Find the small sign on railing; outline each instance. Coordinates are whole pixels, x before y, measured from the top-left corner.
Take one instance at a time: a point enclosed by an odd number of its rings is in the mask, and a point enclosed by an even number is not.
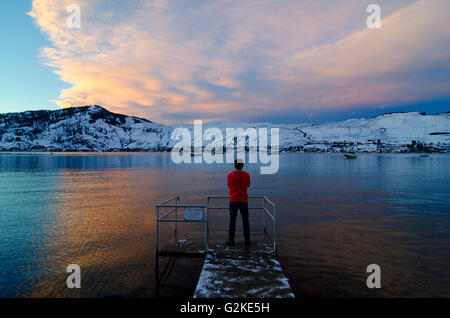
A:
[[[184,220],[189,221],[202,221],[203,219],[203,208],[199,208],[185,207],[184,210]]]

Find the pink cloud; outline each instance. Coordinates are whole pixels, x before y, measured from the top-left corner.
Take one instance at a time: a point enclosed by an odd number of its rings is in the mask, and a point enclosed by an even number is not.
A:
[[[231,2],[220,0],[204,2],[161,0],[135,0],[117,3],[105,0],[91,1],[83,0],[77,1],[82,10],[82,29],[69,30],[66,25],[66,8],[73,0],[34,0],[30,14],[41,29],[50,39],[52,46],[42,50],[43,61],[51,66],[61,79],[72,86],[61,92],[58,104],[64,107],[83,104],[101,104],[109,109],[168,123],[176,118],[239,119],[253,113],[266,114],[277,111],[327,109],[379,103],[386,104],[393,102],[444,95],[449,92],[447,79],[435,86],[433,73],[424,71],[439,65],[448,68],[449,52],[449,2],[444,0],[415,1],[411,0],[380,1],[383,17],[382,30],[370,30],[365,27],[366,13],[364,4],[355,0],[320,2],[286,0],[282,2],[253,0]],[[419,83],[414,80],[421,73],[429,74]]]

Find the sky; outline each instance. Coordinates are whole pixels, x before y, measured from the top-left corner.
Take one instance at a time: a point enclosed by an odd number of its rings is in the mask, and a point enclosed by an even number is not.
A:
[[[190,122],[195,119],[285,123],[316,123],[371,116],[394,111],[418,111],[433,113],[450,111],[450,0],[316,0],[94,0],[21,0],[1,2],[0,7],[2,49],[0,53],[0,113],[40,109],[52,109],[97,103],[114,112],[142,117],[161,123]],[[368,28],[366,22],[370,13],[365,10],[373,2],[381,7],[381,28]],[[80,6],[80,28],[68,28],[67,21],[71,14],[66,9],[71,3]]]

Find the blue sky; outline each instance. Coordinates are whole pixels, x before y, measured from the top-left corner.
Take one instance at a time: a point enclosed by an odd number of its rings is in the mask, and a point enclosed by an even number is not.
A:
[[[0,34],[4,44],[0,53],[1,74],[0,83],[0,112],[18,112],[27,110],[48,109],[88,104],[98,104],[116,112],[143,117],[165,123],[190,121],[194,119],[262,121],[285,123],[308,122],[317,123],[357,117],[368,117],[391,111],[423,111],[429,113],[450,112],[450,2],[445,0],[378,0],[382,14],[382,29],[368,29],[366,25],[366,6],[374,1],[358,0],[335,0],[311,1],[291,0],[262,2],[254,0],[232,1],[121,0],[74,1],[81,6],[81,29],[68,29],[66,8],[73,0],[1,1],[0,19],[2,24]]]
[[[0,84],[0,112],[18,112],[27,110],[46,109],[58,109],[61,108],[49,100],[57,99],[60,91],[69,86],[59,80],[57,75],[47,66],[43,65],[38,57],[41,48],[50,44],[33,21],[26,13],[31,10],[31,1],[22,0],[18,1],[2,1],[0,5],[0,37],[3,43],[0,53],[0,67],[1,71]]]

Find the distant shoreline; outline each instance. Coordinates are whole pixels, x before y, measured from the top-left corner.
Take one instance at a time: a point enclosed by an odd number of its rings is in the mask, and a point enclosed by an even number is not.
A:
[[[44,155],[59,154],[128,154],[154,154],[163,153],[170,154],[170,150],[166,151],[79,151],[75,150],[61,151],[29,151],[25,150],[21,151],[8,151],[0,150],[0,155],[9,154],[13,155],[22,154]],[[356,154],[449,154],[450,151],[442,152],[437,151],[435,152],[417,152],[419,151],[411,152],[370,152],[367,151],[363,152],[356,152]],[[332,154],[341,155],[348,152],[326,151],[280,151],[279,154]]]
[[[178,129],[183,129],[193,136],[194,125],[162,125],[143,119],[113,113],[99,106],[87,106],[53,111],[42,111],[7,114],[0,114],[0,151],[7,152],[170,152],[177,142],[171,135]],[[213,122],[203,124],[205,130],[214,129],[222,134],[217,141],[216,152],[221,150],[227,143],[226,131],[238,127],[244,131],[244,135],[249,140],[245,142],[245,146],[258,145],[258,134],[251,139],[251,131],[279,131],[279,152],[311,152],[344,153],[350,150],[359,153],[450,153],[450,114],[428,115],[416,112],[387,114],[368,119],[354,119],[317,125],[303,124],[289,124]],[[203,138],[203,145],[211,141]]]

